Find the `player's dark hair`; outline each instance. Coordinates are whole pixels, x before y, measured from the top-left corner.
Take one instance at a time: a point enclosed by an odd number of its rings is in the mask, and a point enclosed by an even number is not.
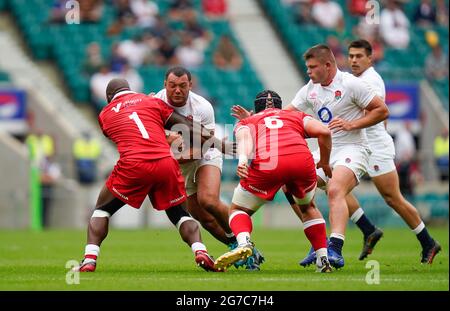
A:
[[[274,91],[270,90],[265,90],[257,94],[254,101],[255,111],[257,113],[264,110],[268,108],[276,108],[281,109],[282,107],[282,100],[278,93]],[[269,93],[271,97],[268,97]]]
[[[176,67],[172,67],[167,70],[165,76],[165,81],[172,72],[175,76],[180,77],[186,74],[188,78],[189,81],[191,81],[191,75],[190,71],[183,67],[179,66],[174,66]]]
[[[329,61],[332,63],[336,63],[335,58],[333,53],[329,47],[327,45],[323,44],[319,44],[312,47],[307,50],[303,55],[304,60],[306,61],[312,58],[314,58],[319,59],[321,63],[326,63],[324,62]]]
[[[351,42],[348,47],[348,50],[350,50],[350,48],[364,48],[367,56],[371,56],[372,54],[372,47],[370,43],[366,40],[362,39],[358,39]]]

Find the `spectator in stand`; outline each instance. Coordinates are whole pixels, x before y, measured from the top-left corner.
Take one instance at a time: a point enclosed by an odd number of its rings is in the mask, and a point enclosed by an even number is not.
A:
[[[413,163],[416,151],[416,146],[414,138],[411,132],[411,125],[408,121],[399,128],[395,135],[395,151],[396,149],[395,160],[399,176],[400,189],[402,194],[410,197],[414,195],[414,185],[412,181],[411,174],[411,167]]]
[[[447,128],[443,128],[440,135],[437,136],[434,141],[434,156],[439,175],[440,181],[449,181],[449,133]]]
[[[158,16],[157,15],[155,24],[149,29],[149,33],[154,37],[160,39],[166,39],[171,37],[172,35],[172,31],[168,25],[167,24],[165,20],[162,16]]]
[[[189,13],[195,12],[194,6],[191,0],[172,0],[169,7],[169,17],[171,20],[180,21],[184,20],[185,15]]]
[[[123,79],[127,80],[132,91],[139,93],[143,92],[143,88],[144,84],[142,78],[136,69],[131,66],[130,64],[126,63],[125,63],[122,69],[121,76]]]
[[[204,59],[204,55],[203,51],[197,48],[194,44],[192,36],[185,32],[181,34],[182,41],[180,45],[175,49],[175,54],[181,66],[191,69],[199,67],[203,63]]]
[[[135,67],[139,67],[144,64],[148,62],[151,56],[151,50],[149,46],[143,41],[143,36],[139,34],[134,36],[131,40],[127,40],[120,42],[118,49],[119,54],[125,58],[131,66]]]
[[[110,65],[111,71],[119,73],[121,72],[124,66],[127,62],[127,59],[120,54],[119,48],[119,44],[120,43],[116,42],[112,44],[111,50]]]
[[[39,178],[41,194],[41,222],[44,228],[48,227],[50,221],[51,207],[54,196],[54,187],[61,176],[61,170],[59,164],[54,159],[55,152],[54,139],[49,135],[43,132],[42,130],[32,126],[30,132],[25,141],[29,151],[30,160],[36,165],[39,170]]]
[[[285,7],[289,7],[290,8],[297,5],[301,3],[308,2],[310,2],[310,0],[281,0],[281,2]]]
[[[441,46],[438,41],[432,48],[431,53],[427,57],[425,63],[425,71],[428,79],[435,81],[441,81],[449,78],[448,64],[448,57],[443,51]]]
[[[433,5],[432,0],[421,0],[420,4],[418,4],[415,10],[412,20],[416,25],[424,27],[428,27],[432,26],[436,24],[436,7]]]
[[[99,141],[88,131],[84,131],[75,141],[72,149],[76,167],[78,180],[80,184],[86,185],[90,185],[94,183],[97,179],[98,172],[97,167],[97,161],[101,153],[101,146]]]
[[[49,17],[49,22],[52,23],[65,23],[66,16],[67,10],[65,6],[67,1],[65,0],[54,0],[53,3]]]
[[[315,21],[321,26],[328,29],[336,29],[340,31],[344,30],[344,24],[343,13],[342,9],[339,4],[333,1],[327,0],[319,0],[314,2],[312,8],[312,15]]]
[[[367,23],[365,17],[361,17],[358,24],[353,28],[353,33],[354,37],[357,37],[366,40],[371,44],[372,48],[372,56],[371,60],[373,65],[377,65],[380,61],[384,59],[384,45],[383,41],[380,37],[379,28],[377,24],[371,24]]]
[[[374,37],[378,35],[379,33],[379,25],[376,23],[368,23],[365,17],[360,17],[359,20],[358,24],[354,26],[353,31],[355,36],[363,39],[368,40],[369,37]]]
[[[175,54],[175,48],[171,41],[169,37],[166,37],[161,39],[159,46],[156,50],[154,54],[154,62],[156,65],[163,66],[174,65],[178,63],[178,60]]]
[[[191,87],[191,91],[205,98],[206,99],[214,106],[214,102],[215,102],[210,96],[209,92],[201,85],[197,76],[193,74],[191,74],[191,81],[192,85]],[[216,135],[215,133],[216,137],[219,137]]]
[[[237,70],[241,68],[243,60],[238,49],[233,42],[229,35],[222,35],[216,48],[213,55],[213,61],[215,66],[221,69],[233,70]]]
[[[134,14],[131,8],[130,1],[128,0],[114,0],[114,5],[116,9],[116,20],[110,27],[108,31],[109,35],[116,35],[120,33],[124,29],[122,28],[133,26],[137,23],[137,18]]]
[[[333,53],[335,57],[337,67],[341,70],[344,71],[349,71],[348,63],[346,54],[344,54],[340,41],[336,36],[331,35],[327,37],[327,44]]]
[[[209,19],[224,19],[226,16],[228,7],[227,0],[202,0],[202,6],[203,14]]]
[[[448,27],[449,25],[449,9],[445,0],[436,0],[436,10],[437,14],[436,17],[437,23],[441,26]]]
[[[90,76],[99,71],[101,66],[105,63],[105,61],[101,53],[100,45],[96,42],[92,42],[87,46],[86,50],[86,54],[85,59],[83,63],[83,71],[89,76]]]
[[[80,19],[82,23],[95,23],[99,22],[103,13],[103,1],[101,0],[86,0],[82,1],[79,1],[80,15]]]
[[[352,15],[359,16],[365,16],[367,10],[366,6],[367,0],[349,0],[347,1],[348,5],[348,10]]]
[[[131,0],[130,6],[132,13],[136,16],[137,22],[137,26],[144,28],[149,28],[154,25],[156,21],[156,17],[159,13],[159,9],[157,4],[153,1],[149,0]]]
[[[367,40],[371,43],[372,47],[372,62],[375,66],[376,65],[381,61],[384,59],[384,45],[378,33],[374,34],[376,35],[367,38]]]
[[[197,13],[193,11],[188,11],[185,15],[184,20],[185,26],[184,31],[192,36],[193,40],[194,40],[194,44],[197,48],[201,50],[205,50],[211,40],[211,36],[208,32],[198,21]]]
[[[294,19],[297,24],[302,25],[311,25],[316,23],[312,15],[312,1],[306,0],[307,1],[302,1],[291,5],[291,8],[295,13]]]
[[[91,101],[98,114],[106,104],[106,98],[105,96],[106,88],[110,80],[114,78],[118,78],[120,76],[116,73],[113,73],[110,69],[109,65],[103,64],[100,69],[100,71],[92,75],[90,82],[91,97]]]
[[[401,8],[398,0],[388,0],[385,8],[381,11],[380,22],[380,33],[382,38],[387,45],[393,48],[398,49],[405,49],[409,46],[410,38],[409,27],[410,29],[410,23],[407,17]]]

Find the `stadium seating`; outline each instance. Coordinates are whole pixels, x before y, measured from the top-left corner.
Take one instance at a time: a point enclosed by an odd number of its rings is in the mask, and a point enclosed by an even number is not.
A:
[[[261,0],[261,4],[277,29],[282,39],[290,50],[292,55],[301,71],[306,75],[306,69],[302,56],[305,50],[311,46],[320,43],[324,43],[326,39],[329,35],[335,35],[343,42],[353,39],[352,28],[359,21],[348,12],[347,5],[345,0],[334,0],[341,5],[344,13],[345,29],[342,34],[334,30],[323,29],[315,25],[299,25],[294,22],[294,10],[290,10],[282,5],[280,0]],[[412,25],[410,33],[411,39],[409,47],[405,50],[398,50],[390,48],[385,48],[385,56],[383,61],[377,65],[377,70],[382,74],[386,81],[401,81],[420,80],[424,78],[424,62],[427,56],[431,51],[425,40],[425,29]],[[431,83],[439,97],[444,107],[448,110],[448,78],[445,82]],[[441,26],[436,26],[431,29],[436,31],[439,36],[444,51],[448,54],[448,39],[449,37],[448,28]],[[406,15],[411,19],[415,8],[420,0],[412,0],[407,3],[404,8]]]
[[[114,7],[105,4],[103,14],[99,23],[74,25],[60,24],[51,24],[47,22],[52,1],[40,0],[10,0],[10,8],[16,18],[31,51],[36,59],[54,59],[58,65],[75,101],[82,103],[90,102],[89,78],[81,72],[81,65],[84,59],[86,47],[92,41],[99,42],[104,57],[108,57],[112,42],[129,38],[141,30],[134,28],[128,28],[116,36],[107,36],[106,32],[115,17]],[[227,21],[208,21],[200,14],[202,25],[213,34],[213,39],[205,53],[206,58],[204,64],[198,69],[193,71],[198,77],[203,88],[207,90],[216,108],[216,118],[219,123],[233,122],[229,115],[230,106],[235,103],[244,103],[251,102],[255,94],[263,89],[262,85]],[[234,71],[219,70],[212,65],[212,52],[217,44],[220,34],[229,34],[243,56],[244,64],[240,70]],[[144,80],[144,92],[158,91],[162,86],[165,69],[157,66],[146,65],[138,69]],[[166,14],[169,5],[168,1],[157,1],[162,17]],[[176,29],[182,28],[184,24],[177,22],[170,22],[170,26]],[[194,0],[195,8],[200,12],[201,8],[201,1]]]
[[[10,80],[8,73],[5,72],[0,70],[0,84],[3,83],[9,82]]]

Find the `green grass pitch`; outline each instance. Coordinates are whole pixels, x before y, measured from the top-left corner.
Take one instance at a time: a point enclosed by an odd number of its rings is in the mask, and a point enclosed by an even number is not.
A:
[[[373,252],[366,261],[357,261],[362,244],[362,236],[356,228],[349,228],[344,247],[345,267],[330,274],[315,273],[313,267],[304,269],[298,265],[298,261],[305,255],[310,246],[301,229],[270,229],[256,228],[251,237],[267,259],[260,272],[250,272],[232,267],[225,273],[207,273],[195,265],[192,252],[181,240],[175,229],[151,230],[112,230],[102,246],[96,273],[85,273],[80,275],[79,284],[67,284],[66,278],[73,281],[74,277],[67,274],[66,261],[71,260],[79,261],[82,257],[86,237],[84,230],[53,230],[36,233],[25,231],[0,231],[0,290],[69,290],[141,290],[188,291],[199,290],[203,291],[242,290],[260,291],[277,290],[285,291],[340,290],[362,290],[366,291],[389,290],[411,291],[418,290],[449,291],[448,227],[433,227],[428,229],[444,248],[431,266],[419,264],[420,245],[414,235],[406,228],[385,229],[385,234]],[[226,247],[213,239],[210,235],[203,231],[201,232],[211,254],[216,257],[227,251]],[[366,276],[371,270],[365,266],[368,260],[376,260],[379,264],[379,284],[366,284]]]

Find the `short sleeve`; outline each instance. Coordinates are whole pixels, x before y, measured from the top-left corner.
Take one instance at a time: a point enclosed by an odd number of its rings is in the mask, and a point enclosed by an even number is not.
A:
[[[352,100],[355,104],[362,108],[365,109],[376,95],[376,93],[374,89],[365,81],[361,79],[355,78],[351,79],[351,83],[350,87]]]
[[[201,123],[207,130],[215,130],[215,121],[214,110],[212,104],[208,100],[201,96],[191,91],[190,92],[188,102],[193,108],[193,112],[194,120]]]
[[[291,103],[296,109],[300,111],[304,111],[308,108],[307,95],[307,85],[305,85],[297,92],[294,98]]]
[[[214,130],[215,128],[215,121],[214,110],[211,104],[208,101],[208,104],[203,106],[202,117],[201,123],[206,129],[210,130]]]
[[[162,119],[164,123],[165,124],[172,114],[174,110],[170,107],[163,101],[159,99],[156,99],[157,102],[159,106]]]
[[[240,129],[245,128],[249,128],[248,126],[248,122],[246,117],[245,119],[243,119],[237,123],[234,129],[234,133],[236,136],[236,134]]]
[[[105,131],[103,126],[103,122],[101,117],[101,113],[98,117],[98,122],[101,130],[105,137],[109,137],[108,136]]]

